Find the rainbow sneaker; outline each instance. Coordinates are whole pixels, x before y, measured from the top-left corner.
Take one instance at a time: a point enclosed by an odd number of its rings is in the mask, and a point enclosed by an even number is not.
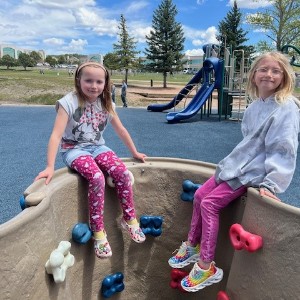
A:
[[[182,243],[176,255],[170,258],[168,262],[171,267],[176,268],[182,268],[190,264],[190,263],[194,263],[199,261],[200,250],[200,246],[199,244],[195,247],[188,246],[186,242],[182,242]]]
[[[197,263],[196,263],[191,271],[188,276],[184,277],[181,282],[181,286],[185,291],[192,292],[196,292],[208,286],[218,282],[222,280],[223,276],[223,270],[221,269],[216,267],[214,262],[212,262],[208,270],[203,270],[199,267]]]

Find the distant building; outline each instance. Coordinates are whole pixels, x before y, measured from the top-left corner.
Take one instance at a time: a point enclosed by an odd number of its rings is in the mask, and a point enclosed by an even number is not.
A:
[[[35,51],[40,54],[40,55],[43,61],[46,57],[45,52],[44,50],[33,50],[25,49],[13,46],[14,45],[0,45],[0,57],[1,59],[4,55],[8,55],[12,57],[13,58],[18,59],[20,53],[24,53],[29,54],[33,51]]]
[[[195,71],[201,69],[203,64],[203,56],[184,56],[183,61],[184,59],[185,63],[184,66],[185,70]]]
[[[87,61],[91,61],[96,62],[102,64],[103,64],[103,55],[101,54],[91,54],[93,55],[88,55],[87,58],[86,62]]]
[[[183,66],[184,70],[194,72],[192,71],[197,71],[202,68],[203,62],[203,56],[189,56],[185,55],[182,60],[184,62]],[[149,61],[146,57],[140,57],[142,64],[146,65],[150,63],[150,59]]]

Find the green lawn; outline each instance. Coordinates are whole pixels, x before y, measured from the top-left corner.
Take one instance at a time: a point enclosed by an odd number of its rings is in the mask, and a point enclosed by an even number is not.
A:
[[[26,72],[23,68],[6,69],[3,66],[0,70],[0,101],[13,102],[43,104],[54,104],[57,99],[74,89],[74,76],[69,76],[67,69],[45,69],[44,74],[40,74],[39,68],[27,68]],[[150,81],[153,80],[153,86],[163,87],[163,78],[161,74],[151,73],[136,73],[134,74],[129,74],[128,81],[128,85],[141,85],[150,87]],[[191,79],[192,75],[180,74],[168,77],[168,85],[175,84],[186,84]],[[113,73],[111,77],[115,84],[120,85],[125,75]]]
[[[67,69],[46,69],[43,75],[40,73],[38,68],[29,68],[25,71],[23,68],[7,69],[3,67],[0,70],[0,101],[42,104],[54,104],[57,99],[74,89],[74,77],[69,75]],[[154,73],[130,73],[128,79],[128,85],[141,85],[150,87],[151,79],[154,87],[163,87],[163,78],[162,74]],[[194,75],[186,74],[175,74],[172,76],[167,76],[167,86],[175,84],[184,86],[192,77]],[[124,78],[124,74],[117,73],[113,73],[111,78],[118,86]],[[300,96],[300,88],[295,89],[296,94]]]

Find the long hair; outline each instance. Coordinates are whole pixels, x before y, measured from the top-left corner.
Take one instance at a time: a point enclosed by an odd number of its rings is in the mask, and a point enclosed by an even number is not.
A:
[[[105,85],[103,91],[101,95],[99,95],[101,102],[102,105],[106,111],[112,114],[114,114],[115,113],[113,109],[112,103],[111,92],[111,88],[110,77],[109,73],[103,65],[96,62],[87,62],[82,64],[76,69],[75,76],[75,87],[79,102],[80,107],[84,107],[84,104],[86,100],[86,97],[82,90],[80,85],[80,81],[82,73],[82,71],[85,67],[90,66],[88,67],[101,68],[105,73]]]
[[[285,55],[281,53],[276,51],[267,52],[259,56],[255,60],[252,64],[248,74],[248,80],[246,89],[246,93],[248,97],[252,100],[254,100],[259,97],[257,87],[254,81],[255,72],[259,64],[263,59],[267,58],[271,58],[279,64],[282,69],[283,73],[281,84],[277,88],[274,95],[275,101],[281,104],[287,101],[288,96],[291,96],[293,93],[295,85],[295,74],[290,64],[288,59]]]

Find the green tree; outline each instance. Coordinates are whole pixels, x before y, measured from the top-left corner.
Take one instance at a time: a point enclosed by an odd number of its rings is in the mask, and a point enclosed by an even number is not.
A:
[[[34,51],[33,50],[30,54],[30,56],[33,61],[34,67],[37,63],[42,62],[42,58],[40,54],[38,52]]]
[[[275,44],[276,49],[280,51],[282,47],[286,44],[292,44],[296,46],[300,44],[300,0],[270,0],[271,7],[262,11],[248,16],[246,21],[250,24],[255,28],[263,29],[265,31],[265,35]],[[251,0],[256,1],[258,0]]]
[[[126,22],[126,20],[122,14],[121,16],[120,23],[118,27],[119,31],[118,36],[118,42],[114,44],[113,43],[114,52],[117,58],[118,66],[121,69],[125,69],[125,81],[127,84],[128,74],[128,70],[130,69],[134,69],[136,64],[136,56],[140,52],[136,51],[136,42],[133,37],[130,37],[127,27]]]
[[[249,57],[254,50],[253,46],[247,46],[243,44],[248,41],[247,34],[249,33],[241,28],[242,22],[242,14],[240,10],[237,5],[237,1],[234,1],[232,9],[228,12],[224,19],[219,23],[218,28],[219,35],[217,35],[217,39],[221,42],[221,47],[231,48],[231,53],[236,50],[244,50],[244,56]],[[239,62],[241,58],[241,54],[237,52],[237,61]]]
[[[53,67],[57,64],[57,60],[51,56],[47,56],[45,60],[48,64],[49,63],[50,66]]]
[[[6,66],[8,70],[11,67],[15,66],[17,63],[16,59],[15,59],[9,55],[7,54],[8,55],[4,55],[1,60],[0,62],[2,66]]]
[[[146,36],[146,41],[149,47],[145,49],[146,58],[151,61],[147,65],[147,69],[164,74],[163,75],[163,87],[167,88],[167,74],[169,71],[172,75],[174,71],[183,70],[183,63],[182,59],[184,56],[183,52],[184,48],[184,42],[185,40],[182,25],[174,20],[178,12],[176,7],[172,2],[172,0],[162,0],[162,2],[154,12],[152,22],[152,29],[149,35]]]
[[[20,53],[18,59],[19,64],[24,67],[25,71],[26,69],[26,68],[30,66],[34,66],[35,65],[33,60],[29,54],[24,53]]]
[[[58,57],[58,63],[61,64],[65,64],[67,61],[65,55],[61,55],[59,56]]]
[[[274,50],[275,50],[273,45],[269,44],[265,41],[259,41],[255,47],[256,51],[260,53],[264,52],[268,52]]]
[[[118,69],[119,65],[118,64],[118,57],[116,53],[111,52],[106,54],[103,59],[103,62],[106,68],[110,69],[112,73],[112,70],[114,70]]]

